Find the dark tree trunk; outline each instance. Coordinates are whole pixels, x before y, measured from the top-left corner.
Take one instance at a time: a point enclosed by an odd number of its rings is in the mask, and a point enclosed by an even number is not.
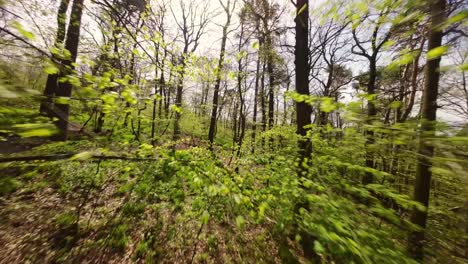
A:
[[[157,80],[158,72],[158,65],[155,65],[155,82],[154,86],[153,103],[152,113],[151,132],[151,143],[154,147],[156,141],[155,140],[155,127],[156,113],[157,103],[156,94],[158,91],[158,87],[159,85],[159,90],[160,92],[163,88],[161,85],[161,80]],[[155,44],[155,51],[156,63],[160,64],[159,63],[159,44]],[[161,106],[162,102],[159,104],[160,108],[160,114],[161,112]],[[162,68],[160,72],[163,72]]]
[[[374,96],[375,94],[377,71],[376,61],[377,59],[375,51],[369,59],[370,64],[369,65],[369,80],[367,86],[367,94],[370,96]],[[377,112],[374,101],[372,101],[376,98],[372,98],[368,100],[367,111],[367,123],[370,124],[373,122]],[[374,136],[374,132],[370,129],[366,131],[366,146],[369,147],[374,144],[375,141]],[[366,154],[366,158],[365,165],[370,168],[374,168],[374,160],[373,153],[367,149]],[[366,172],[362,180],[362,182],[364,185],[372,183],[374,180],[374,175],[370,172]]]
[[[266,131],[267,123],[267,114],[266,103],[265,96],[266,98],[265,89],[265,73],[267,65],[267,63],[264,63],[262,69],[261,75],[260,94],[260,104],[262,116],[262,121],[261,125],[262,129],[262,133]],[[264,139],[262,136],[261,141],[262,148],[264,145]]]
[[[130,63],[130,69],[131,79],[129,80],[129,84],[134,84],[136,83],[135,78],[136,80],[136,74],[135,59],[136,61],[135,53],[132,52],[131,54]],[[127,111],[125,114],[123,125],[124,128],[126,128],[128,124],[128,122],[130,115],[131,111],[130,106],[131,106],[129,102],[126,102],[125,108]],[[136,49],[138,44],[136,42],[133,46],[133,50],[135,50]]]
[[[224,56],[227,37],[227,27],[223,28],[223,36],[222,40],[220,56],[218,64],[218,69],[215,86],[214,87],[212,106],[212,110],[211,114],[209,131],[208,136],[208,137],[210,144],[210,148],[212,148],[212,145],[214,141],[216,128],[216,121],[218,114],[218,110],[219,92],[221,81],[221,72],[223,68],[224,60]]]
[[[43,94],[44,98],[41,102],[39,111],[41,115],[52,117],[53,115],[52,111],[53,105],[53,101],[52,99],[57,89],[58,85],[58,74],[49,74],[47,78],[45,89]],[[64,42],[66,33],[66,15],[68,8],[70,0],[61,0],[58,11],[57,18],[57,23],[58,27],[57,30],[57,34],[54,46],[59,47]]]
[[[243,60],[241,57],[238,62],[238,70],[237,81],[239,101],[240,106],[239,107],[239,129],[237,141],[238,148],[237,151],[237,156],[240,156],[241,146],[242,148],[243,139],[245,135],[245,129],[246,117],[244,111],[245,104],[244,99],[242,88],[242,81],[245,80],[245,74],[243,71]],[[241,52],[244,33],[244,22],[241,18],[241,25],[238,49],[238,52]]]
[[[167,91],[167,93],[165,95],[165,113],[167,119],[169,116],[169,108],[171,100],[171,92],[173,88],[173,84],[174,72],[173,67],[170,67],[169,81],[170,85],[163,91]],[[172,56],[172,65],[175,65],[175,58],[176,57]]]
[[[297,11],[295,21],[296,40],[295,47],[296,90],[297,93],[306,96],[310,96],[309,87],[309,76],[310,70],[308,61],[309,55],[308,39],[309,17],[309,0],[298,0],[296,5]],[[310,140],[306,137],[308,129],[305,127],[311,124],[311,114],[312,110],[310,105],[304,102],[296,102],[297,133],[300,137],[299,142],[300,167],[299,168],[298,175],[300,178],[307,169],[301,165],[311,157],[312,151],[312,145]],[[300,242],[305,256],[313,263],[318,263],[320,262],[317,255],[314,251],[314,237],[305,231],[301,230],[299,232],[302,238]],[[300,208],[307,208],[307,204],[301,201],[295,206],[295,213],[298,214]]]
[[[182,54],[179,59],[179,63],[181,66],[180,76],[178,76],[178,82],[176,87],[176,91],[175,106],[177,107],[177,111],[175,111],[174,127],[173,136],[173,140],[178,140],[180,137],[181,132],[180,123],[182,106],[183,94],[183,89],[184,81],[186,70],[186,57],[189,53],[188,52],[188,44],[186,43]]]
[[[180,126],[181,113],[180,112],[182,105],[183,84],[183,75],[182,73],[181,79],[178,84],[176,88],[176,96],[175,105],[178,109],[175,113],[174,128],[173,139],[176,140],[180,138],[181,131]]]
[[[217,70],[216,82],[214,87],[213,102],[208,137],[210,144],[210,148],[211,150],[214,141],[216,130],[216,122],[218,114],[218,106],[219,92],[221,80],[222,73],[224,65],[225,52],[229,25],[230,27],[232,13],[230,13],[230,0],[227,1],[227,6],[224,6],[225,11],[227,16],[226,22],[223,27],[223,32],[220,52]]]
[[[429,202],[430,186],[432,174],[431,170],[432,164],[431,159],[434,154],[434,146],[427,143],[426,139],[435,136],[435,127],[434,122],[436,119],[438,90],[440,75],[439,67],[440,67],[440,58],[429,58],[425,70],[425,77],[424,92],[422,100],[421,113],[421,123],[419,139],[418,156],[414,193],[414,200],[424,205],[427,210],[422,211],[415,209],[412,213],[411,222],[423,228],[422,230],[411,232],[409,238],[409,250],[412,256],[416,259],[422,261],[424,255],[423,248],[425,241],[425,232]],[[428,50],[432,50],[441,46],[442,44],[443,33],[440,27],[446,19],[446,0],[433,0],[430,5],[430,27],[428,39]]]
[[[270,33],[268,33],[267,38],[267,49],[268,55],[267,64],[267,68],[269,76],[269,86],[268,107],[268,128],[270,129],[273,127],[274,123],[274,87],[275,81],[273,59],[273,49],[271,37]]]
[[[334,68],[335,68],[331,62],[330,62],[328,66],[328,72],[327,81],[325,85],[324,90],[323,96],[326,97],[330,97],[330,90],[333,82],[334,76]],[[317,112],[318,112],[318,117],[317,124],[321,126],[326,126],[328,123],[328,113],[320,110],[320,107]]]
[[[296,84],[296,92],[302,95],[310,96],[309,89],[309,82],[308,80],[310,71],[308,61],[309,53],[308,42],[309,14],[308,10],[309,2],[308,0],[298,0],[296,6],[298,13],[304,5],[308,6],[303,11],[296,16],[295,21],[296,40],[295,47]],[[311,124],[311,114],[312,110],[310,105],[304,102],[296,102],[296,114],[297,134],[303,137],[306,136],[307,132],[306,126]],[[300,155],[302,159],[309,157],[312,151],[312,148],[310,140],[302,138],[299,143]]]
[[[65,48],[71,53],[70,59],[62,61],[64,68],[59,77],[64,77],[74,72],[74,68],[73,64],[75,63],[77,57],[80,34],[81,22],[82,15],[84,6],[83,5],[84,0],[74,0],[72,7],[70,22],[68,26],[67,37],[65,43]],[[58,140],[67,140],[67,131],[69,119],[69,111],[70,107],[68,103],[57,103],[56,105],[55,114],[58,119],[56,123],[59,130],[59,133],[56,138]],[[56,93],[57,97],[64,97],[68,98],[71,97],[72,91],[72,84],[67,81],[60,83]]]
[[[175,106],[178,108],[175,112],[174,127],[173,136],[173,140],[178,140],[180,137],[181,132],[180,123],[182,106],[183,94],[183,87],[185,75],[186,67],[185,57],[188,55],[188,49],[187,44],[183,52],[183,53],[179,59],[179,63],[181,66],[181,70],[178,82],[176,87],[176,91]]]

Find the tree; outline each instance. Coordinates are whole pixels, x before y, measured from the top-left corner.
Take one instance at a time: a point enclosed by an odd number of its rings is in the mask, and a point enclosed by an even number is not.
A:
[[[50,117],[54,114],[51,112],[52,108],[52,98],[57,90],[58,84],[58,73],[53,73],[48,75],[46,85],[43,93],[44,97],[40,105],[39,113]],[[57,14],[57,32],[54,45],[55,49],[60,49],[65,39],[66,33],[67,12],[70,0],[61,0],[60,3]]]
[[[354,41],[351,52],[357,55],[364,57],[369,63],[368,77],[366,87],[366,93],[368,94],[369,100],[367,100],[367,122],[371,124],[377,114],[377,109],[374,102],[376,93],[377,67],[378,56],[383,46],[390,38],[392,31],[391,29],[384,27],[385,22],[393,10],[393,7],[398,3],[393,3],[389,4],[386,4],[378,10],[378,14],[371,14],[366,12],[360,20],[352,22],[352,34]],[[375,21],[372,21],[373,27],[369,39],[364,40],[360,40],[357,33],[358,26],[366,20],[374,16],[376,16]],[[375,142],[374,133],[371,129],[366,130],[367,136],[366,145],[370,146]],[[366,166],[374,169],[374,158],[370,150],[366,154]],[[374,175],[370,172],[367,172],[362,180],[362,184],[369,184],[373,182]],[[370,51],[364,47],[365,43],[370,44]]]
[[[212,148],[215,136],[216,130],[216,121],[218,114],[218,103],[219,91],[224,64],[226,45],[228,34],[228,30],[231,22],[231,18],[236,5],[234,1],[232,8],[230,0],[225,4],[220,0],[220,3],[224,10],[226,14],[226,22],[222,28],[222,32],[221,48],[217,68],[215,69],[216,73],[216,81],[214,88],[212,109],[208,137],[210,144],[210,148]]]
[[[58,76],[59,84],[56,94],[57,97],[63,97],[62,99],[70,98],[72,93],[72,84],[70,80],[75,68],[74,64],[76,61],[80,36],[81,20],[84,7],[84,0],[74,0],[72,6],[70,21],[68,26],[67,35],[65,42],[65,49],[70,52],[70,57],[63,60],[63,69]],[[54,111],[55,117],[59,118],[56,123],[59,130],[59,133],[56,138],[58,140],[66,140],[68,134],[67,132],[69,120],[69,113],[70,107],[69,102],[58,102]],[[63,81],[59,80],[62,78],[68,79]]]
[[[309,0],[299,0],[296,4],[296,8],[295,29],[296,33],[295,52],[295,64],[296,74],[295,78],[296,86],[296,92],[301,95],[310,96],[309,87],[309,74],[310,70],[308,60],[309,56],[308,39],[309,29],[308,31],[309,11],[308,12],[309,4]],[[303,160],[309,157],[312,152],[312,147],[309,139],[305,138],[308,130],[306,127],[311,124],[311,116],[312,110],[310,105],[304,101],[296,102],[296,110],[297,134],[302,137],[299,144],[301,160]]]
[[[430,2],[430,21],[428,39],[428,46],[427,63],[425,71],[425,79],[421,110],[421,126],[419,132],[418,161],[414,186],[414,200],[426,206],[424,210],[414,209],[411,216],[411,222],[421,227],[422,229],[410,233],[409,240],[409,250],[414,258],[422,261],[424,254],[423,249],[425,237],[425,231],[427,220],[432,173],[431,169],[432,163],[431,159],[434,154],[434,146],[427,142],[427,139],[435,136],[435,126],[434,122],[436,119],[440,71],[441,54],[432,57],[430,53],[439,50],[442,46],[443,31],[441,27],[446,19],[446,0],[434,0]]]
[[[178,82],[176,88],[176,93],[175,106],[178,108],[175,114],[173,140],[178,139],[181,133],[180,126],[180,122],[183,98],[183,87],[186,71],[187,61],[190,54],[196,51],[200,43],[201,38],[205,32],[207,26],[211,18],[211,12],[209,12],[209,7],[208,2],[204,1],[202,2],[192,1],[187,5],[184,1],[180,0],[179,2],[181,14],[180,20],[171,8],[171,10],[176,23],[182,35],[183,50],[179,57],[178,64],[181,67],[178,78]]]

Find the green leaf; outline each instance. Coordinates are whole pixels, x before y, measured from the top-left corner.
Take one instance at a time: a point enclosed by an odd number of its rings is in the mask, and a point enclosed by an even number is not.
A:
[[[175,105],[172,105],[171,108],[171,110],[177,113],[182,113],[182,108]]]
[[[459,67],[461,71],[468,71],[468,63],[465,63],[459,66]]]
[[[244,50],[236,54],[236,60],[238,61],[246,57],[247,56],[247,52]]]
[[[321,243],[317,240],[315,240],[314,243],[314,251],[319,254],[324,253],[325,251],[325,249]]]
[[[70,98],[68,97],[58,97],[54,99],[54,103],[59,104],[63,104],[65,105],[70,103]]]
[[[54,130],[45,128],[40,128],[36,129],[30,130],[24,132],[20,132],[19,135],[22,137],[46,137],[51,136],[56,133],[55,132]]]
[[[400,101],[394,101],[389,104],[389,108],[393,109],[397,109],[401,107],[402,106],[402,102]]]
[[[449,18],[448,17],[447,23],[448,25],[452,25],[453,24],[467,19],[468,17],[468,9],[466,9],[459,12],[459,13]]]
[[[25,30],[21,24],[19,22],[15,21],[13,24],[13,26],[21,35],[29,40],[34,40],[35,38],[34,34],[32,32]]]
[[[87,160],[93,157],[94,153],[90,151],[84,151],[86,152],[82,152],[77,154],[70,158],[70,160]]]
[[[235,222],[236,220],[236,223],[237,227],[242,228],[244,227],[246,222],[244,217],[240,215],[238,217],[237,215]]]
[[[436,48],[435,48],[427,52],[427,59],[430,60],[438,58],[444,55],[448,50],[448,46],[441,46]]]
[[[297,13],[297,17],[298,16],[307,9],[308,6],[306,5],[308,4],[304,4],[299,10]]]
[[[44,72],[50,75],[59,73],[59,68],[54,65],[54,64],[50,62],[48,63],[47,63],[44,69]]]
[[[252,48],[258,50],[259,48],[259,43],[260,42],[256,41],[252,44]]]
[[[200,220],[203,224],[207,224],[209,220],[210,216],[209,212],[205,210],[202,215],[200,219]]]
[[[326,97],[324,98],[323,98],[321,103],[320,106],[320,110],[327,113],[332,111],[336,109],[337,107],[337,106],[332,98]]]

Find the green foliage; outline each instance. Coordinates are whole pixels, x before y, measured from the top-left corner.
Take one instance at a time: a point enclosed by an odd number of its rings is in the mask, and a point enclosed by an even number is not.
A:
[[[54,220],[56,224],[60,226],[61,227],[67,227],[75,223],[76,223],[77,217],[76,219],[76,214],[71,212],[64,212],[66,213],[62,213],[56,216]]]
[[[22,183],[13,177],[4,175],[2,175],[2,176],[0,179],[0,196],[4,196],[10,194],[14,192],[21,186],[22,186]]]
[[[127,234],[128,230],[128,226],[125,224],[118,224],[114,229],[110,235],[108,243],[111,248],[117,251],[123,251],[127,246],[130,240],[130,239]]]

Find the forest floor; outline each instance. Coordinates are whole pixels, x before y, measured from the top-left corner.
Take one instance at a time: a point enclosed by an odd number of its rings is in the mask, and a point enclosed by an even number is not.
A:
[[[138,204],[132,192],[122,192],[122,188],[131,181],[138,181],[138,175],[129,178],[127,182],[119,180],[120,169],[110,170],[107,178],[98,190],[75,187],[71,192],[64,193],[57,182],[57,177],[50,171],[40,169],[40,163],[30,162],[9,166],[0,170],[6,180],[11,181],[12,190],[4,190],[0,200],[0,263],[151,263],[156,260],[156,263],[229,263],[279,263],[278,249],[274,239],[268,236],[268,226],[245,228],[241,234],[235,232],[235,223],[210,221],[200,226],[198,219],[181,219],[180,215],[170,210],[172,201],[162,200],[156,201],[148,206],[129,222],[122,214],[128,204]],[[14,155],[29,151],[48,142],[40,139],[28,139],[11,138],[0,144],[1,154]],[[199,140],[187,138],[176,149],[187,149],[200,144]],[[144,252],[149,240],[153,249],[150,253]],[[61,170],[61,166],[59,162],[56,166]],[[222,159],[224,164],[229,161]]]

